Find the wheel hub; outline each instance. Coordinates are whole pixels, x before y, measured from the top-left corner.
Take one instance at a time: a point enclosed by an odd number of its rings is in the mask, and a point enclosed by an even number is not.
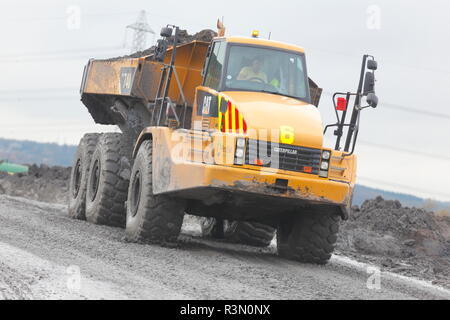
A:
[[[81,183],[81,159],[78,159],[78,160],[74,169],[74,171],[72,179],[72,190],[73,196],[75,199],[78,195],[80,189]]]
[[[91,200],[94,201],[96,197],[98,189],[99,184],[100,176],[101,169],[99,160],[97,159],[94,164],[93,168],[92,169],[90,188],[91,194]]]
[[[134,176],[132,181],[131,190],[130,208],[132,215],[132,217],[135,217],[140,203],[141,191],[141,182],[142,180],[140,171],[137,171]]]

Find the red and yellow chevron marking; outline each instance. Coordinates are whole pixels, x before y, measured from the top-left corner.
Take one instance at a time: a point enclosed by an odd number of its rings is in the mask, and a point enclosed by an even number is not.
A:
[[[236,133],[245,134],[247,131],[247,125],[241,114],[236,107],[236,106],[229,101],[222,101],[222,97],[219,96],[219,101],[218,106],[219,110],[218,115],[219,122],[218,123],[219,130],[222,132]],[[220,110],[221,103],[227,103],[227,110],[225,113],[221,113]]]

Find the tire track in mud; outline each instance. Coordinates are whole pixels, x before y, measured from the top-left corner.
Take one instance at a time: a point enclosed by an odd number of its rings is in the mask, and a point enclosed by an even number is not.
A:
[[[33,279],[28,276],[22,274],[18,274],[17,270],[13,269],[1,262],[0,263],[0,299],[7,300],[17,299],[24,300],[28,300],[34,298],[30,285],[33,283]]]

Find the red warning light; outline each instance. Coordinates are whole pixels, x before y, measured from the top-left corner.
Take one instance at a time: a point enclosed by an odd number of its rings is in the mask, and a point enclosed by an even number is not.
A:
[[[264,165],[263,164],[263,161],[260,159],[255,159],[254,164],[260,166]]]
[[[336,110],[341,111],[346,111],[347,109],[347,100],[344,98],[341,97],[337,98]]]
[[[304,169],[304,172],[308,173],[312,173],[312,167],[308,166],[304,166],[303,171]]]

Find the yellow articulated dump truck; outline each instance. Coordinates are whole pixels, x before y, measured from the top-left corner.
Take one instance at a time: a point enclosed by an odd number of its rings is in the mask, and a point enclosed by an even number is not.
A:
[[[376,107],[378,100],[374,92],[376,62],[372,56],[364,54],[357,92],[336,93],[333,98],[337,120],[334,124],[323,126],[318,106],[322,91],[308,76],[304,49],[296,45],[261,39],[255,31],[251,37],[225,36],[224,26],[218,23],[219,33],[211,42],[197,41],[179,44],[180,28],[170,25],[162,29],[161,38],[150,55],[89,61],[85,68],[81,88],[81,99],[97,124],[118,125],[121,132],[85,135],[81,140],[74,160],[70,188],[69,215],[95,223],[126,228],[127,241],[166,243],[177,242],[185,213],[200,217],[203,236],[256,246],[268,246],[276,235],[277,248],[280,256],[304,262],[322,264],[329,260],[334,249],[340,220],[348,218],[356,172],[356,157],[353,153],[358,133],[360,111],[367,107]],[[324,147],[324,133],[332,127],[337,140],[334,148]]]

